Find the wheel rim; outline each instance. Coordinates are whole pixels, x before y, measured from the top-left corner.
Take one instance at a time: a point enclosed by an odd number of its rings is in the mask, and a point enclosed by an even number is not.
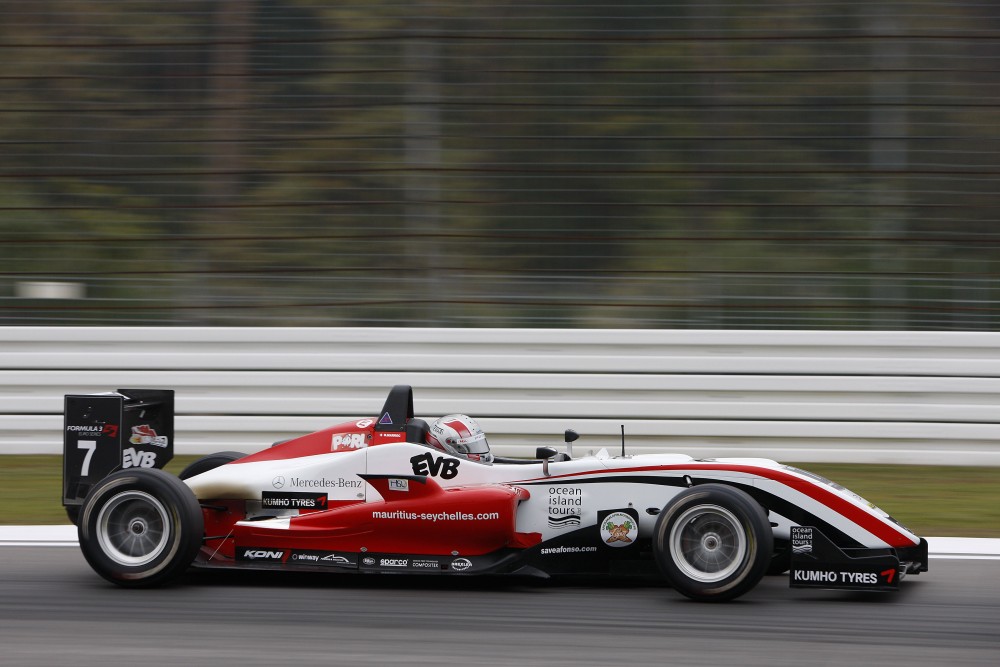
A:
[[[738,570],[744,560],[747,550],[747,537],[743,526],[734,514],[725,508],[717,505],[700,505],[688,509],[674,522],[670,532],[670,554],[675,565],[688,577],[701,583],[712,583],[724,580]]]
[[[168,512],[158,500],[149,494],[141,491],[126,491],[113,496],[102,508],[97,519],[97,536],[102,552],[116,563],[127,566],[143,566],[155,560],[167,546],[170,538],[170,525]]]

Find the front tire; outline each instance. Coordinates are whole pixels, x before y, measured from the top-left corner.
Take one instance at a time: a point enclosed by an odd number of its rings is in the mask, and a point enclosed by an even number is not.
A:
[[[87,561],[96,572],[109,581],[124,587],[150,587],[164,584],[183,573],[194,559],[201,545],[204,532],[203,518],[200,506],[192,491],[179,479],[161,470],[140,468],[116,472],[95,485],[81,507],[78,528],[80,547]]]
[[[706,484],[687,489],[678,494],[659,516],[654,531],[654,555],[661,570],[674,588],[687,597],[701,601],[721,601],[733,599],[749,591],[760,581],[768,567],[773,547],[773,536],[765,510],[746,493],[736,488],[718,484]]]

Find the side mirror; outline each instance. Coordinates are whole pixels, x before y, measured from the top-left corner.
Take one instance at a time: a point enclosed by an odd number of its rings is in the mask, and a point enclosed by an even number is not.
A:
[[[535,459],[541,459],[546,460],[551,458],[558,453],[556,449],[550,447],[546,447],[537,447],[535,454]]]
[[[564,433],[564,439],[566,443],[567,447],[567,454],[572,458],[573,454],[572,443],[577,440],[580,436],[577,432],[571,429],[567,429]]]
[[[541,459],[542,461],[543,474],[549,477],[549,465],[550,459],[558,453],[554,448],[542,446],[544,447],[537,447],[535,455],[536,459]]]

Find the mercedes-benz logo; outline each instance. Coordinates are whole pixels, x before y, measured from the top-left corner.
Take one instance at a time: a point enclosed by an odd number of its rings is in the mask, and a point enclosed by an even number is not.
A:
[[[285,484],[285,478],[279,475],[272,480],[272,484],[274,488],[279,489],[283,488]]]

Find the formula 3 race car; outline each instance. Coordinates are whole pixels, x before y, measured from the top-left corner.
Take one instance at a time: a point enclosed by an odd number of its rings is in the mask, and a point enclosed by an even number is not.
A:
[[[353,573],[401,573],[446,576],[492,575],[613,577],[642,575],[666,580],[676,591],[695,600],[730,600],[751,590],[766,573],[787,573],[792,587],[880,591],[895,590],[904,576],[927,571],[927,543],[860,496],[816,475],[766,459],[698,459],[676,454],[614,456],[605,451],[579,458],[541,446],[532,460],[461,456],[428,446],[428,423],[414,417],[412,388],[400,384],[392,389],[379,415],[353,420],[277,444],[250,456],[226,451],[203,457],[175,477],[161,470],[173,453],[173,391],[122,389],[110,394],[66,396],[63,503],[77,527],[83,555],[98,574],[123,587],[156,586],[175,579],[190,567]],[[567,444],[577,436],[567,430]]]

